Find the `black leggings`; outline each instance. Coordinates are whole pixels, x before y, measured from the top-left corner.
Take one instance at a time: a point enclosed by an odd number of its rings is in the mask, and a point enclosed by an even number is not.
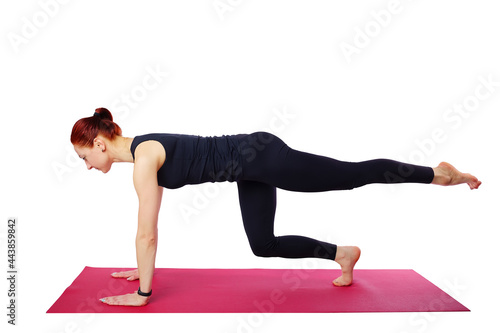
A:
[[[304,258],[314,257],[334,260],[338,249],[336,245],[301,236],[274,236],[274,221],[276,206],[276,188],[304,192],[315,192],[351,189],[373,183],[430,183],[435,175],[432,168],[403,163],[386,159],[378,159],[354,163],[340,161],[330,158],[298,151],[290,148],[280,138],[265,132],[258,132],[240,137],[242,175],[237,182],[240,204],[244,226],[252,250],[255,255],[265,257]]]

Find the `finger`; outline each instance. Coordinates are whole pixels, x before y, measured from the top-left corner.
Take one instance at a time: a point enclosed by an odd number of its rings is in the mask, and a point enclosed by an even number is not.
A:
[[[120,303],[120,299],[117,297],[108,297],[101,299],[101,302],[108,305],[119,305]]]
[[[112,277],[119,278],[126,278],[130,276],[131,274],[131,272],[129,271],[124,271],[120,272],[115,272],[111,274]]]
[[[113,272],[115,273],[111,273],[111,276],[116,278],[120,278],[124,277],[123,274],[123,272]]]

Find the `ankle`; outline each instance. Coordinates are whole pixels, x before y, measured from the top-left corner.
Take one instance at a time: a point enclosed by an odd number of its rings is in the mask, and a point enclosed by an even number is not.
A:
[[[433,184],[442,185],[446,185],[450,183],[451,181],[451,176],[440,167],[439,166],[434,168],[433,169],[434,173],[434,177],[431,183]]]
[[[346,252],[343,246],[337,246],[337,248],[336,255],[334,260],[337,262],[340,260],[344,259],[346,256]]]

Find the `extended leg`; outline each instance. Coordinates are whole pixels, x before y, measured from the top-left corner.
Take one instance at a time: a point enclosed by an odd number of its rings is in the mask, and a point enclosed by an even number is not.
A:
[[[291,148],[277,137],[269,134],[266,136],[262,133],[255,133],[248,136],[245,140],[251,142],[256,149],[243,149],[243,175],[242,179],[263,182],[287,190],[305,192],[314,192],[351,189],[373,183],[431,183],[434,176],[433,168],[399,162],[387,159],[378,159],[360,162],[346,162],[327,157],[299,151]],[[241,146],[245,146],[244,140]]]

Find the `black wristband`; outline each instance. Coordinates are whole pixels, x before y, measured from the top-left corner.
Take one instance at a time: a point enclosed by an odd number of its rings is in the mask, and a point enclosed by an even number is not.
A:
[[[146,297],[148,297],[152,295],[152,289],[149,291],[151,292],[145,293],[140,290],[140,286],[138,290],[138,295]]]

